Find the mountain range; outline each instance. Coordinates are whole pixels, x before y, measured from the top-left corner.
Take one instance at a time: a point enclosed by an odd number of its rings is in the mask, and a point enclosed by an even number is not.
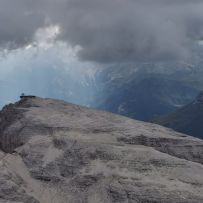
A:
[[[155,119],[152,121],[159,124],[173,129],[180,132],[196,137],[203,139],[203,126],[202,128],[203,120],[203,92],[201,92],[194,101],[187,105],[168,115],[163,116]]]
[[[129,83],[125,84],[116,91],[109,95],[103,103],[99,107],[101,109],[127,116],[139,120],[148,121],[154,117],[166,114],[172,112],[182,106],[186,104],[191,102],[192,98],[198,93],[198,89],[180,81],[163,76],[157,75],[146,75],[140,80],[135,79]]]
[[[100,71],[97,75],[100,80],[100,86],[102,90],[100,94],[96,94],[98,98],[95,103],[97,108],[127,116],[136,119],[145,121],[149,121],[155,117],[165,115],[174,111],[192,102],[197,94],[202,90],[203,82],[203,66],[202,68],[203,60],[203,46],[194,47],[193,53],[187,61],[174,61],[143,63],[138,63],[121,65],[112,65],[112,66]]]

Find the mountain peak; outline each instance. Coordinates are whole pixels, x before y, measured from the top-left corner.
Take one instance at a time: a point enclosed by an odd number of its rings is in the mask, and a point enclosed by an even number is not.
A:
[[[198,203],[203,201],[203,172],[202,168],[203,158],[203,141],[171,130],[157,125],[133,120],[125,117],[72,104],[58,100],[26,97],[14,104],[6,106],[0,113],[0,179],[5,184],[0,184],[0,202],[34,202],[38,203],[51,202],[55,203],[78,202],[90,203],[137,202],[191,202]]]

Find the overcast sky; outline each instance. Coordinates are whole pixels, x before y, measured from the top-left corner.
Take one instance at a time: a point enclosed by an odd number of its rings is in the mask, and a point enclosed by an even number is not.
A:
[[[79,88],[81,81],[85,83],[85,76],[90,74],[94,77],[94,71],[101,67],[107,67],[111,65],[117,66],[121,64],[133,64],[137,62],[152,62],[174,60],[187,60],[191,52],[194,43],[203,38],[203,0],[0,0],[0,90],[1,94],[0,101],[0,106],[18,98],[19,94],[23,92],[43,96],[61,98],[77,103],[86,99],[85,94],[94,91],[87,86],[83,89]],[[57,84],[55,91],[50,88],[51,84]],[[64,90],[64,86],[71,87],[67,90]],[[65,91],[69,95],[63,95]],[[76,95],[71,96],[74,91]],[[85,93],[81,99],[82,92]]]
[[[92,61],[102,63],[108,63],[145,60],[157,60],[174,59],[187,56],[194,41],[203,38],[203,0],[0,0],[0,25],[1,29],[0,36],[0,44],[2,48],[13,48],[36,45],[40,37],[53,44],[53,40],[61,40],[78,49],[78,56],[80,60]]]

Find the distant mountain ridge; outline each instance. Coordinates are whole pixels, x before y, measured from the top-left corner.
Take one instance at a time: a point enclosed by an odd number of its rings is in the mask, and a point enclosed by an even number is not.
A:
[[[156,123],[173,129],[177,131],[203,139],[203,92],[200,92],[199,94],[194,101],[187,105],[170,114],[153,120]]]
[[[155,74],[150,74],[140,77],[136,78],[128,83],[124,84],[108,96],[99,106],[101,109],[116,113],[136,119],[146,121],[148,121],[154,117],[167,114],[173,111],[186,104],[190,103],[192,99],[198,92],[198,90],[184,82],[176,80],[166,76]]]
[[[193,51],[187,61],[175,61],[155,62],[127,64],[124,65],[120,64],[109,67],[100,71],[97,75],[101,83],[100,87],[102,87],[100,94],[96,94],[97,98],[94,107],[116,113],[136,119],[148,121],[157,116],[165,115],[174,111],[181,107],[190,103],[194,100],[194,98],[203,87],[203,46],[195,46]]]

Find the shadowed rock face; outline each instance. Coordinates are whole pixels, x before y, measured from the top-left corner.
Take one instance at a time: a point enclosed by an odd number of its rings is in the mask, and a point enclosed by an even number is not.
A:
[[[152,122],[171,128],[179,132],[183,133],[199,138],[203,139],[203,126],[202,128],[203,120],[203,92],[200,92],[199,94],[193,102],[184,106],[180,108],[176,111],[167,115],[159,117],[155,118],[157,119],[152,120]]]
[[[149,203],[199,203],[203,202],[203,141],[181,134],[160,126],[137,121],[105,112],[94,110],[55,100],[39,98],[24,98],[15,104],[4,107],[0,114],[0,202],[4,203],[8,202],[55,203],[109,203],[113,202],[124,203],[130,202]]]

